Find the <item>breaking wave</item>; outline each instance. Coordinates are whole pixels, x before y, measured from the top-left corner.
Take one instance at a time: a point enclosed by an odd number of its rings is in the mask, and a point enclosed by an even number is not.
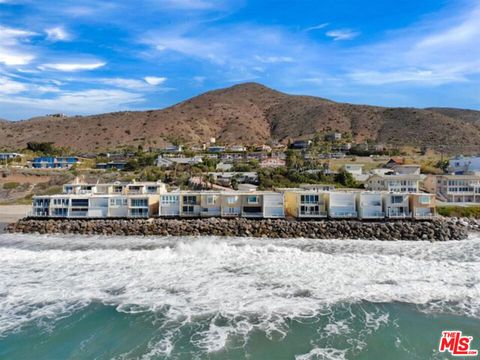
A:
[[[295,323],[316,328],[319,338],[348,337],[348,349],[364,349],[367,335],[388,324],[393,327],[395,320],[380,306],[372,307],[368,304],[404,303],[412,304],[420,311],[428,313],[445,313],[474,318],[480,318],[480,239],[473,237],[467,241],[438,243],[343,240],[216,238],[98,237],[18,235],[0,235],[0,336],[6,337],[33,323],[47,331],[52,319],[57,322],[93,305],[98,304],[114,307],[117,312],[131,314],[153,313],[151,321],[161,328],[161,336],[153,337],[144,358],[170,355],[175,348],[175,340],[180,330],[193,324],[201,324],[188,339],[194,347],[209,352],[219,351],[227,346],[243,346],[251,334],[260,331],[271,341],[280,341],[288,336]],[[311,350],[298,355],[296,359],[346,359],[346,347],[317,347],[313,343]]]

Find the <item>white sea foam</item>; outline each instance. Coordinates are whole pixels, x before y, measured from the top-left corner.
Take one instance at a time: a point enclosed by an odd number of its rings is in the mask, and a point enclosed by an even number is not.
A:
[[[192,341],[197,347],[213,352],[224,347],[231,335],[246,336],[255,328],[264,331],[271,340],[283,339],[288,332],[287,318],[307,323],[319,315],[330,316],[329,307],[338,303],[383,302],[404,302],[417,304],[427,311],[447,311],[478,317],[480,312],[480,239],[448,243],[396,242],[297,239],[293,240],[221,238],[199,238],[53,237],[26,235],[0,235],[0,334],[4,335],[30,321],[66,316],[94,302],[112,305],[122,312],[161,311],[167,321],[184,324],[199,318],[209,318],[210,326],[197,333]],[[350,330],[348,320],[333,318],[324,329],[322,336],[349,334]],[[372,331],[389,322],[388,314],[364,312],[366,331]],[[173,345],[167,331],[165,337],[153,343],[151,357],[171,353]],[[338,349],[315,349],[297,359],[339,357]],[[353,346],[362,347],[360,338]]]

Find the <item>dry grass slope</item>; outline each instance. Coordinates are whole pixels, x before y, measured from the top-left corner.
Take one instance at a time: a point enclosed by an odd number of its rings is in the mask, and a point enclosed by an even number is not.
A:
[[[316,97],[288,95],[255,83],[248,83],[208,92],[162,110],[116,112],[89,116],[61,117],[41,117],[19,122],[0,122],[0,148],[23,148],[28,141],[50,141],[59,146],[66,146],[83,151],[96,151],[114,148],[123,145],[161,146],[176,139],[191,144],[204,142],[213,137],[225,144],[258,144],[273,140],[286,141],[292,139],[312,137],[317,131],[330,131],[351,132],[355,141],[374,140],[379,142],[403,145],[428,146],[454,152],[479,152],[480,146],[480,112],[460,109],[432,109],[388,108],[340,103]]]

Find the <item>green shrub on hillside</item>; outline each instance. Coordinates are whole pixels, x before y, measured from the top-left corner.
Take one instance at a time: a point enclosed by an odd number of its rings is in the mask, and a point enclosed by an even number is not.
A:
[[[463,217],[476,218],[480,218],[480,206],[438,206],[437,209],[438,214],[443,216],[450,217]]]
[[[3,189],[8,190],[16,189],[20,184],[17,182],[8,182],[3,184]]]

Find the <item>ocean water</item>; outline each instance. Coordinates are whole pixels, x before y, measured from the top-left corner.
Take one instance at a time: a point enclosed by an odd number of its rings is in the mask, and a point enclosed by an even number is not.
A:
[[[0,239],[0,359],[300,359],[445,359],[450,357],[437,351],[441,330],[460,330],[473,337],[472,348],[480,349],[480,238],[473,236],[468,240],[439,243],[342,240],[223,238],[105,237],[19,235],[1,234]]]

